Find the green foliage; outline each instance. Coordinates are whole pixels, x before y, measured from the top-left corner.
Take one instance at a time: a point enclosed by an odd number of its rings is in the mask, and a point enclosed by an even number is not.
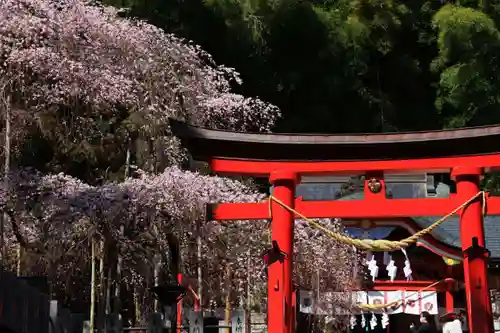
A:
[[[325,0],[304,1],[294,0],[207,0],[203,2],[181,1],[163,2],[130,0],[131,15],[145,18],[169,31],[179,33],[200,43],[220,61],[238,69],[242,74],[244,84],[241,89],[244,94],[261,97],[279,106],[284,111],[284,117],[275,130],[282,131],[307,132],[350,132],[433,129],[500,122],[500,118],[495,110],[498,106],[498,60],[499,33],[496,27],[500,11],[499,5],[489,1],[461,0],[454,5],[439,1]]]
[[[437,43],[439,50],[439,54],[432,64],[433,69],[440,74],[440,78],[436,103],[437,109],[446,119],[447,125],[451,127],[459,127],[500,121],[500,115],[498,111],[500,104],[500,95],[498,89],[500,82],[498,77],[499,69],[500,33],[497,29],[494,20],[484,13],[475,9],[446,5],[434,16],[433,23],[438,33]]]

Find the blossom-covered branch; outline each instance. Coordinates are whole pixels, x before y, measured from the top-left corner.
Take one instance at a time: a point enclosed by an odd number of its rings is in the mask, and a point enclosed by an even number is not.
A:
[[[168,254],[174,236],[180,245],[181,269],[187,277],[195,277],[199,262],[197,256],[197,236],[202,238],[202,274],[204,278],[205,301],[222,302],[230,287],[233,302],[240,302],[250,282],[254,299],[261,303],[265,298],[262,253],[269,245],[268,221],[237,221],[225,224],[205,220],[205,204],[219,202],[256,202],[264,199],[263,195],[246,183],[184,171],[177,167],[187,156],[169,130],[168,117],[174,117],[198,125],[221,129],[270,131],[280,113],[276,107],[258,99],[233,93],[230,86],[242,82],[235,70],[218,64],[200,47],[141,21],[120,18],[115,8],[99,6],[88,0],[3,0],[0,6],[0,86],[11,111],[19,168],[11,174],[1,190],[1,210],[9,214],[12,224],[8,225],[6,244],[11,249],[20,244],[27,250],[22,259],[29,274],[48,274],[54,288],[70,302],[87,302],[91,242],[100,242],[96,253],[101,263],[101,280],[132,287],[124,290],[151,303],[147,290],[154,282],[157,256],[167,272],[172,261]],[[347,290],[350,273],[349,249],[299,223],[296,232],[296,283],[307,288],[320,286],[325,290]],[[131,178],[128,171],[134,163],[140,170]],[[9,251],[9,259],[16,255]],[[315,282],[311,275],[320,277]],[[220,272],[230,272],[230,277]]]
[[[169,135],[168,117],[173,117],[203,126],[236,130],[248,129],[266,131],[271,129],[280,112],[276,107],[258,99],[231,93],[231,86],[242,82],[234,69],[215,63],[211,56],[195,44],[165,32],[154,26],[141,21],[120,18],[116,8],[100,6],[89,0],[7,0],[0,2],[0,86],[5,86],[5,95],[9,97],[15,112],[13,119],[23,124],[32,124],[28,138],[34,140],[31,145],[43,150],[38,159],[50,161],[52,170],[72,173],[84,163],[88,164],[86,180],[93,183],[92,174],[102,177],[103,173],[94,170],[107,163],[113,169],[124,163],[126,151],[131,148],[138,166],[152,172],[151,164],[160,164],[159,171],[169,164],[179,162],[185,157],[177,141]],[[18,142],[17,149],[23,149],[24,142]],[[26,126],[13,126],[25,130]],[[28,154],[37,153],[32,149]]]
[[[265,197],[243,183],[224,178],[206,176],[196,173],[183,171],[176,167],[172,167],[157,175],[144,174],[138,179],[131,178],[122,183],[93,187],[65,175],[44,175],[31,170],[24,170],[13,175],[7,197],[6,207],[15,207],[15,211],[24,218],[23,228],[29,239],[46,242],[48,248],[70,248],[87,237],[89,233],[111,237],[121,244],[128,267],[141,280],[147,275],[134,261],[139,258],[131,254],[168,251],[168,234],[175,234],[180,239],[183,270],[187,276],[195,276],[197,265],[195,250],[198,222],[202,223],[201,235],[203,242],[203,275],[210,278],[207,284],[209,298],[222,299],[226,278],[220,274],[221,268],[230,266],[232,273],[232,288],[243,291],[249,277],[262,292],[265,288],[262,255],[269,245],[269,227],[267,221],[235,221],[224,225],[214,221],[205,221],[205,204],[217,202],[259,202]],[[295,254],[296,260],[296,281],[301,287],[327,290],[346,290],[351,289],[353,254],[349,246],[338,243],[299,221],[297,221]],[[118,233],[119,225],[125,225],[127,232],[125,238]],[[55,259],[62,265],[68,262],[68,254]],[[49,228],[50,240],[43,237]],[[333,223],[330,227],[338,228],[338,223]],[[147,261],[152,258],[141,258]]]

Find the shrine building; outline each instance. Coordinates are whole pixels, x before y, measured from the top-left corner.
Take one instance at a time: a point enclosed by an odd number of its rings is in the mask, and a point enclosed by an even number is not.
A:
[[[459,224],[459,217],[453,215],[428,236],[421,239],[414,245],[407,248],[406,253],[399,251],[391,253],[374,253],[373,258],[379,268],[376,276],[367,277],[373,279],[373,287],[361,288],[368,294],[382,293],[387,299],[387,293],[393,293],[395,298],[400,298],[421,288],[422,282],[454,279],[452,284],[430,292],[427,298],[429,302],[416,302],[415,308],[409,309],[403,308],[389,316],[385,325],[380,314],[376,315],[376,322],[371,322],[372,313],[366,313],[364,320],[360,314],[356,314],[356,322],[351,322],[351,332],[395,332],[399,333],[410,332],[409,326],[413,322],[418,323],[418,314],[422,311],[428,311],[435,316],[437,322],[440,315],[452,310],[458,313],[462,310],[466,310],[466,303]],[[433,224],[440,217],[424,216],[418,217],[378,220],[341,220],[348,235],[354,238],[397,240],[403,239]],[[355,177],[341,176],[326,176],[324,177],[304,177],[297,187],[296,196],[305,201],[342,200],[360,200],[364,199],[363,182]],[[453,191],[453,183],[438,175],[416,174],[402,175],[404,174],[386,176],[386,197],[397,199],[420,198],[447,198]],[[491,290],[495,322],[495,332],[500,331],[500,297],[497,301],[497,292],[500,288],[500,216],[485,216],[484,225],[487,248],[491,251],[491,255],[488,270],[489,285]],[[329,312],[314,306],[316,296],[314,292],[300,291],[298,311],[308,315],[329,316]],[[391,278],[385,261],[389,254],[394,261],[395,273]],[[405,276],[405,261],[407,257],[411,272],[410,276]],[[402,281],[407,281],[405,290],[396,288]],[[369,297],[365,296],[369,304]]]

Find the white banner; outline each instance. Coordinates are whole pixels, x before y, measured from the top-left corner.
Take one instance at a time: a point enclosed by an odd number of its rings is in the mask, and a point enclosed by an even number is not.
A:
[[[246,332],[245,328],[245,322],[246,320],[245,315],[245,311],[240,309],[238,310],[233,310],[232,313],[231,324],[232,328],[231,332],[236,333],[244,333]]]
[[[426,311],[430,313],[429,314],[433,315],[437,315],[439,310],[438,307],[437,297],[437,293],[434,291],[423,291],[425,292],[421,292],[422,306],[422,311]]]
[[[188,319],[189,323],[189,332],[192,333],[203,333],[203,313],[201,312],[190,311]]]
[[[363,291],[352,292],[352,300],[353,304],[358,305],[367,304],[368,302],[368,297],[367,292]],[[357,310],[359,309],[354,308],[352,311],[353,314],[361,314],[361,311]]]
[[[411,291],[406,291],[405,294],[403,309],[404,313],[409,314],[416,315],[420,315],[421,311],[421,299],[419,294],[421,294],[419,292]]]
[[[354,304],[387,304],[398,300],[398,305],[386,309],[387,314],[394,314],[403,313],[415,315],[419,315],[422,311],[426,311],[433,315],[438,315],[437,293],[433,291],[420,292],[412,291],[372,291],[368,292],[359,291],[351,293]],[[317,302],[314,292],[304,291],[300,291],[299,300],[300,298],[300,304],[299,308],[302,313],[325,315],[346,315],[346,309],[341,307],[334,307],[336,300],[342,300],[341,293],[330,293],[324,295],[320,295],[322,302]],[[351,311],[351,314],[359,314],[359,311]],[[378,310],[374,313],[382,313],[382,310]],[[330,304],[326,304],[329,300],[333,300]],[[337,294],[340,296],[330,296]]]
[[[396,314],[403,313],[404,306],[403,308],[401,301],[403,297],[403,291],[389,291],[391,292],[387,292],[387,303],[397,302],[396,304],[392,306],[387,309],[388,314]]]
[[[386,304],[388,303],[387,298],[386,292],[382,291],[369,291],[367,294],[368,301],[367,304],[374,305],[379,305]],[[384,311],[380,310],[376,310],[375,313],[381,313]]]
[[[359,305],[360,304],[367,304],[368,300],[367,292],[363,291],[356,291],[358,292],[354,292],[353,299],[354,299],[354,303]]]
[[[313,292],[311,291],[303,291],[301,290],[299,295],[300,299],[300,303],[299,310],[301,313],[305,313],[310,314],[314,313],[314,308],[315,296]]]

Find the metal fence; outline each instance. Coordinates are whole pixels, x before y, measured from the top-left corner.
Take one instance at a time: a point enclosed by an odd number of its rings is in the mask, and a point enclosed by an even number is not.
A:
[[[36,278],[17,277],[13,274],[2,269],[0,272],[0,332],[25,333],[82,333],[84,328],[84,315],[71,313],[68,309],[62,308],[57,301],[50,300],[50,296],[41,291],[44,287],[39,288],[31,285],[30,282],[34,284],[40,284]]]
[[[48,295],[41,293],[35,288],[31,286],[25,281],[18,279],[14,274],[0,270],[0,327],[4,330],[9,330],[16,333],[49,333],[49,329],[50,301]]]
[[[29,278],[22,278],[0,269],[0,332],[19,333],[90,333],[89,324],[83,314],[76,314],[61,306],[57,301],[51,300],[48,294],[43,292],[44,288],[31,286]],[[124,327],[120,315],[108,315],[105,321],[105,328],[98,332],[111,333],[165,333],[170,331],[166,327],[163,315],[159,313],[152,313],[145,327]],[[231,325],[216,325],[206,322],[202,329],[206,333],[231,331]],[[252,326],[259,329],[251,329],[249,333],[265,332],[265,323],[252,323]],[[182,332],[191,332],[188,326],[184,325],[180,328]]]

